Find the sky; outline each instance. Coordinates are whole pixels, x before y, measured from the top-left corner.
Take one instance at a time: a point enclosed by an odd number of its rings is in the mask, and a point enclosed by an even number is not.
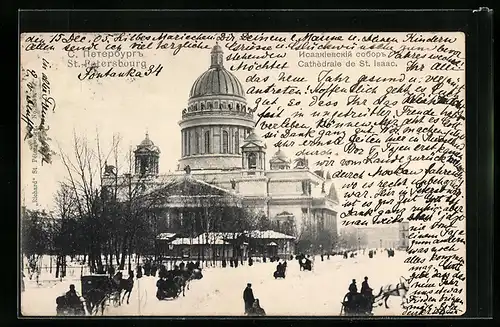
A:
[[[86,69],[75,65],[96,58],[82,52],[67,53],[59,48],[49,53],[23,52],[21,56],[22,67],[42,72],[42,59],[46,60],[51,64],[46,74],[50,81],[51,95],[56,101],[55,111],[47,113],[47,121],[50,128],[48,134],[52,150],[57,152],[51,165],[36,164],[38,171],[35,177],[32,173],[31,153],[25,143],[21,143],[22,153],[21,165],[23,194],[21,195],[28,207],[34,204],[32,193],[33,189],[32,178],[36,178],[38,187],[37,198],[38,205],[44,208],[50,207],[59,181],[64,180],[66,173],[59,154],[60,150],[71,154],[73,135],[83,136],[95,144],[97,134],[104,152],[108,151],[112,143],[113,134],[119,134],[124,155],[130,147],[135,148],[144,138],[147,131],[151,139],[160,149],[160,174],[176,170],[181,151],[180,129],[178,125],[182,110],[186,107],[191,87],[194,81],[210,67],[210,49],[184,49],[174,56],[172,51],[156,51],[144,52],[142,57],[137,51],[127,61],[141,64],[144,61],[148,66],[161,64],[164,68],[158,76],[132,79],[110,79],[79,80],[77,76]],[[233,73],[243,84],[246,89],[245,78],[251,74],[238,71]],[[250,107],[255,103],[256,96],[247,95],[247,102]],[[268,141],[268,157],[277,151]],[[50,35],[38,35],[48,40]],[[206,42],[211,48],[216,42]],[[290,157],[294,151],[286,151]],[[226,69],[230,63],[225,62]]]
[[[67,173],[61,161],[60,153],[72,154],[74,135],[86,138],[94,149],[98,134],[103,154],[109,152],[114,135],[121,135],[121,152],[123,157],[145,138],[145,132],[149,133],[150,138],[160,149],[160,173],[175,171],[181,152],[181,136],[178,124],[182,111],[187,105],[190,89],[195,80],[210,67],[210,51],[216,41],[204,41],[208,49],[184,48],[175,55],[173,50],[137,51],[122,51],[117,54],[125,57],[119,60],[115,57],[108,57],[115,52],[90,53],[82,51],[66,52],[60,44],[53,51],[21,51],[21,69],[32,69],[40,75],[45,72],[47,83],[50,87],[50,95],[55,101],[55,108],[46,112],[46,125],[50,128],[47,132],[51,150],[55,151],[52,164],[40,164],[40,158],[32,160],[32,153],[26,142],[21,142],[21,197],[27,207],[37,206],[50,209],[59,183],[65,180]],[[138,66],[163,65],[159,75],[140,78],[109,78],[79,80],[78,75],[85,72],[85,67],[77,66],[94,60],[122,62]],[[385,77],[398,76],[404,69],[393,70],[385,68],[346,68],[346,59],[329,57],[329,61],[340,61],[344,63],[341,67],[332,68],[331,76],[340,74],[358,76],[362,74]],[[312,86],[317,81],[318,73],[326,68],[303,68],[296,66],[299,60],[310,60],[306,58],[299,58],[299,51],[287,52],[286,60],[290,67],[286,72],[304,77]],[[263,88],[271,83],[252,83],[246,80],[253,75],[261,77],[269,75],[271,81],[276,81],[279,70],[249,71],[232,71],[246,90],[253,85]],[[289,113],[296,108],[285,106],[291,98],[303,103],[304,112],[318,108],[305,105],[311,100],[311,96],[291,96],[280,96],[280,104]],[[266,142],[268,160],[277,150],[269,138]],[[247,93],[247,103],[249,107],[255,107],[258,96]],[[48,41],[53,36],[48,34],[23,35],[22,43],[29,37],[40,37]],[[282,149],[292,159],[298,147]],[[21,91],[25,92],[29,77],[21,80]],[[227,42],[220,42],[226,56],[230,53]],[[337,110],[349,110],[341,98]],[[309,163],[326,157],[310,156]],[[226,69],[240,61],[225,62]],[[336,149],[340,159],[349,157]],[[21,127],[22,139],[27,124],[23,123]],[[79,34],[91,39],[96,36],[91,34]],[[265,51],[247,51],[252,54],[261,54]],[[21,97],[21,104],[26,106],[25,97]],[[261,112],[265,106],[259,106],[257,113]],[[265,134],[257,128],[257,134]],[[246,63],[252,63],[256,60],[247,60]],[[38,169],[34,175],[33,168]],[[42,68],[44,61],[46,69]]]

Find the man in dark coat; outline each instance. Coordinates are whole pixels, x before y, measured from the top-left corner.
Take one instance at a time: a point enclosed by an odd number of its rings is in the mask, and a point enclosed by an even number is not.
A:
[[[83,314],[84,312],[83,305],[78,294],[77,293],[75,289],[75,285],[71,284],[68,292],[66,292],[66,300],[69,307],[73,310],[75,315]]]
[[[368,277],[364,277],[364,282],[363,280],[360,294],[361,293],[367,301],[368,306],[370,310],[370,312],[373,308],[373,299],[372,288],[369,287],[368,282]]]
[[[245,314],[248,314],[253,305],[255,300],[251,286],[252,286],[251,283],[247,283],[247,287],[245,289],[243,293],[243,298],[245,306]]]
[[[364,281],[362,283],[361,290],[361,294],[369,296],[373,295],[372,294],[372,289],[369,287],[368,282],[368,277],[364,277]]]
[[[358,294],[357,288],[356,281],[357,280],[353,279],[351,284],[349,286],[348,301],[350,304],[351,307],[353,303],[354,302],[352,302],[356,294]]]
[[[353,294],[357,294],[357,289],[356,280],[354,279],[353,278],[352,282],[349,287],[349,293]]]

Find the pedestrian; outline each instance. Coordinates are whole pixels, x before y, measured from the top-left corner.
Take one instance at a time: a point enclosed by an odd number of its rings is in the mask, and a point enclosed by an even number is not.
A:
[[[251,283],[247,283],[247,287],[245,289],[243,293],[243,297],[245,308],[245,314],[248,314],[254,303],[255,299],[253,292]]]

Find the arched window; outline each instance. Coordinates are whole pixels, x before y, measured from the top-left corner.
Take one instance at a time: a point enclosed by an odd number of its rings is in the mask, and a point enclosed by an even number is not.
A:
[[[201,152],[200,145],[200,139],[199,134],[197,131],[195,134],[195,154],[199,154]]]
[[[194,111],[198,111],[198,104],[197,102],[194,106]]]
[[[209,153],[211,152],[210,149],[210,131],[206,131],[204,135],[205,135],[204,139],[205,153]]]
[[[235,153],[240,154],[239,136],[239,132],[237,130],[235,133],[235,143],[234,141],[235,149]]]
[[[240,111],[240,106],[238,103],[236,106],[236,110],[239,111]]]
[[[232,110],[232,103],[228,103],[228,109],[231,110]]]
[[[248,165],[249,169],[256,169],[257,167],[257,157],[255,153],[250,153],[248,157]]]
[[[212,109],[213,107],[212,106],[212,102],[208,102],[208,109]]]
[[[219,109],[219,102],[217,101],[215,101],[214,107],[215,109]]]
[[[202,102],[201,107],[202,112],[205,108],[205,106]]]
[[[187,155],[191,155],[192,154],[191,151],[191,134],[189,130],[187,133]]]
[[[227,131],[223,131],[223,140],[222,149],[222,153],[228,153],[229,151],[229,136]]]

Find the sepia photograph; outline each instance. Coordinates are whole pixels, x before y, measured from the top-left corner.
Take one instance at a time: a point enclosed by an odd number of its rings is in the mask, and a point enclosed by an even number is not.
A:
[[[24,317],[55,316],[235,316],[460,316],[466,312],[465,129],[465,34],[457,32],[337,33],[145,33],[119,32],[115,33],[23,33],[20,42],[20,164],[21,192],[19,268],[20,314]]]

